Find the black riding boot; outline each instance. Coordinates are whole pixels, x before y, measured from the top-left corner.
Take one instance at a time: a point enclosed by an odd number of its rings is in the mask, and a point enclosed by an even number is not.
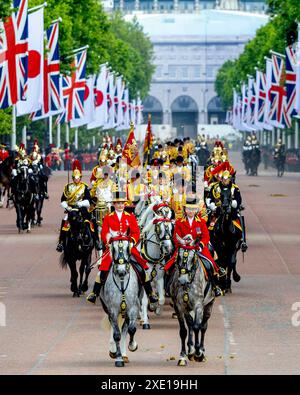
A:
[[[59,253],[63,252],[65,239],[65,234],[67,232],[63,230],[63,227],[65,222],[66,221],[62,220],[60,229],[59,240],[56,249],[56,251],[61,252]]]
[[[95,304],[97,297],[99,297],[101,289],[105,282],[107,277],[108,272],[106,272],[100,271],[100,275],[97,274],[95,284],[94,282],[93,290],[88,296],[86,299],[88,302]]]

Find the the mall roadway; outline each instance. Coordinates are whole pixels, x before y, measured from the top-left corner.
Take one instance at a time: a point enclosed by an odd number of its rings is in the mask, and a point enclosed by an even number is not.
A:
[[[59,203],[61,191],[66,180],[66,173],[56,173],[49,182],[50,199],[45,206],[43,227],[36,229],[30,234],[18,235],[15,226],[15,210],[0,209],[0,300],[6,307],[6,327],[0,327],[0,373],[33,375],[48,374],[170,374],[178,375],[191,374],[300,374],[300,326],[292,326],[292,305],[300,300],[300,174],[288,174],[279,180],[273,172],[261,170],[259,177],[249,177],[244,175],[238,155],[231,154],[239,169],[238,181],[244,198],[249,247],[244,263],[239,255],[239,269],[243,281],[234,285],[232,294],[217,300],[208,328],[206,341],[207,361],[203,363],[192,362],[185,368],[177,367],[180,346],[177,320],[171,319],[171,307],[167,305],[161,317],[151,315],[152,330],[137,330],[138,352],[128,354],[131,362],[124,368],[114,368],[114,362],[108,356],[108,332],[102,327],[103,309],[87,304],[84,297],[73,299],[69,289],[69,273],[61,270],[58,264],[58,254],[55,249],[62,212]],[[92,284],[96,270],[90,277]]]

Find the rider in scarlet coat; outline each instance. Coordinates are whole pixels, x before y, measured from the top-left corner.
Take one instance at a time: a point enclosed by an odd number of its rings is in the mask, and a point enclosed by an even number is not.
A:
[[[220,288],[216,286],[214,278],[216,276],[218,277],[225,274],[224,270],[218,267],[210,253],[208,245],[210,239],[205,220],[198,214],[200,208],[198,199],[187,197],[185,205],[185,216],[181,219],[177,219],[175,223],[174,236],[173,236],[175,247],[176,247],[175,252],[169,262],[165,266],[164,270],[167,271],[174,265],[177,259],[177,251],[184,241],[184,245],[191,246],[192,241],[195,248],[210,263],[210,267],[206,267],[215,292],[215,296],[219,296],[223,293]]]
[[[109,247],[109,243],[112,236],[111,231],[117,232],[121,235],[127,234],[133,244],[131,251],[131,255],[135,258],[136,262],[131,262],[138,276],[138,278],[144,287],[151,304],[156,304],[158,300],[152,289],[150,281],[145,281],[146,277],[145,272],[148,268],[147,262],[140,254],[135,245],[140,241],[140,232],[135,215],[124,211],[126,200],[127,202],[126,192],[115,192],[113,200],[115,211],[109,214],[104,217],[101,235],[102,241],[106,248],[103,254],[99,268],[100,273],[98,273],[94,287],[93,292],[87,297],[87,301],[95,304],[97,296],[100,294],[101,287],[105,281],[112,263],[112,259]]]
[[[1,145],[0,143],[0,165],[8,156],[9,158],[9,153],[6,149],[6,145],[2,143]]]

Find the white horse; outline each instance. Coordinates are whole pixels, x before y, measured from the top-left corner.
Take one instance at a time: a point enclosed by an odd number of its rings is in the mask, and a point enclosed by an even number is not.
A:
[[[116,232],[111,231],[112,237],[110,241],[111,247],[112,265],[105,283],[100,292],[100,297],[104,310],[108,316],[109,321],[111,325],[111,335],[109,351],[109,355],[114,358],[116,367],[123,367],[125,362],[129,362],[126,353],[126,342],[127,332],[130,336],[128,348],[133,352],[137,350],[138,345],[134,338],[136,331],[136,324],[141,304],[141,287],[138,280],[137,275],[130,262],[131,250],[131,246],[129,238],[124,235],[120,235]]]
[[[165,274],[164,267],[168,259],[174,251],[174,247],[172,237],[174,225],[170,218],[159,216],[155,214],[155,216],[144,228],[142,232],[142,240],[138,247],[139,250],[142,256],[147,260],[149,268],[146,275],[150,276],[152,283],[158,294],[159,300],[159,305],[155,312],[159,315],[165,302],[164,277]],[[150,329],[147,311],[148,299],[145,293],[144,294],[142,304],[141,318],[143,322],[143,329]]]

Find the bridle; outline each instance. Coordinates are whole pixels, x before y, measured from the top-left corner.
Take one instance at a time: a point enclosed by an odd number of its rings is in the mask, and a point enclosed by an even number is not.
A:
[[[112,237],[109,241],[110,245],[111,244],[115,242],[118,242],[118,256],[115,260],[114,255],[115,254],[112,254],[113,262],[113,272],[112,270],[113,279],[114,283],[117,288],[122,294],[123,296],[127,289],[129,284],[130,278],[130,264],[129,260],[126,260],[124,250],[124,246],[123,242],[126,241],[130,243],[130,239],[128,236],[118,235],[120,236]],[[124,284],[125,276],[120,276],[118,273],[118,265],[122,265],[125,264],[126,274],[129,274],[126,285]],[[121,285],[120,287],[116,280],[116,276],[118,276],[120,280]],[[130,258],[130,245],[129,243],[128,246],[128,255]]]
[[[177,263],[179,274],[180,275],[187,274],[189,279],[189,280],[184,286],[188,287],[194,280],[197,268],[198,268],[198,263],[196,258],[197,256],[196,252],[197,248],[194,246],[179,245],[179,252],[182,248],[183,252],[183,257],[182,261],[183,265],[179,265],[180,257],[178,253]],[[187,264],[188,264],[191,251],[194,251],[194,255],[192,258],[193,262],[192,263],[191,269],[187,269]]]

